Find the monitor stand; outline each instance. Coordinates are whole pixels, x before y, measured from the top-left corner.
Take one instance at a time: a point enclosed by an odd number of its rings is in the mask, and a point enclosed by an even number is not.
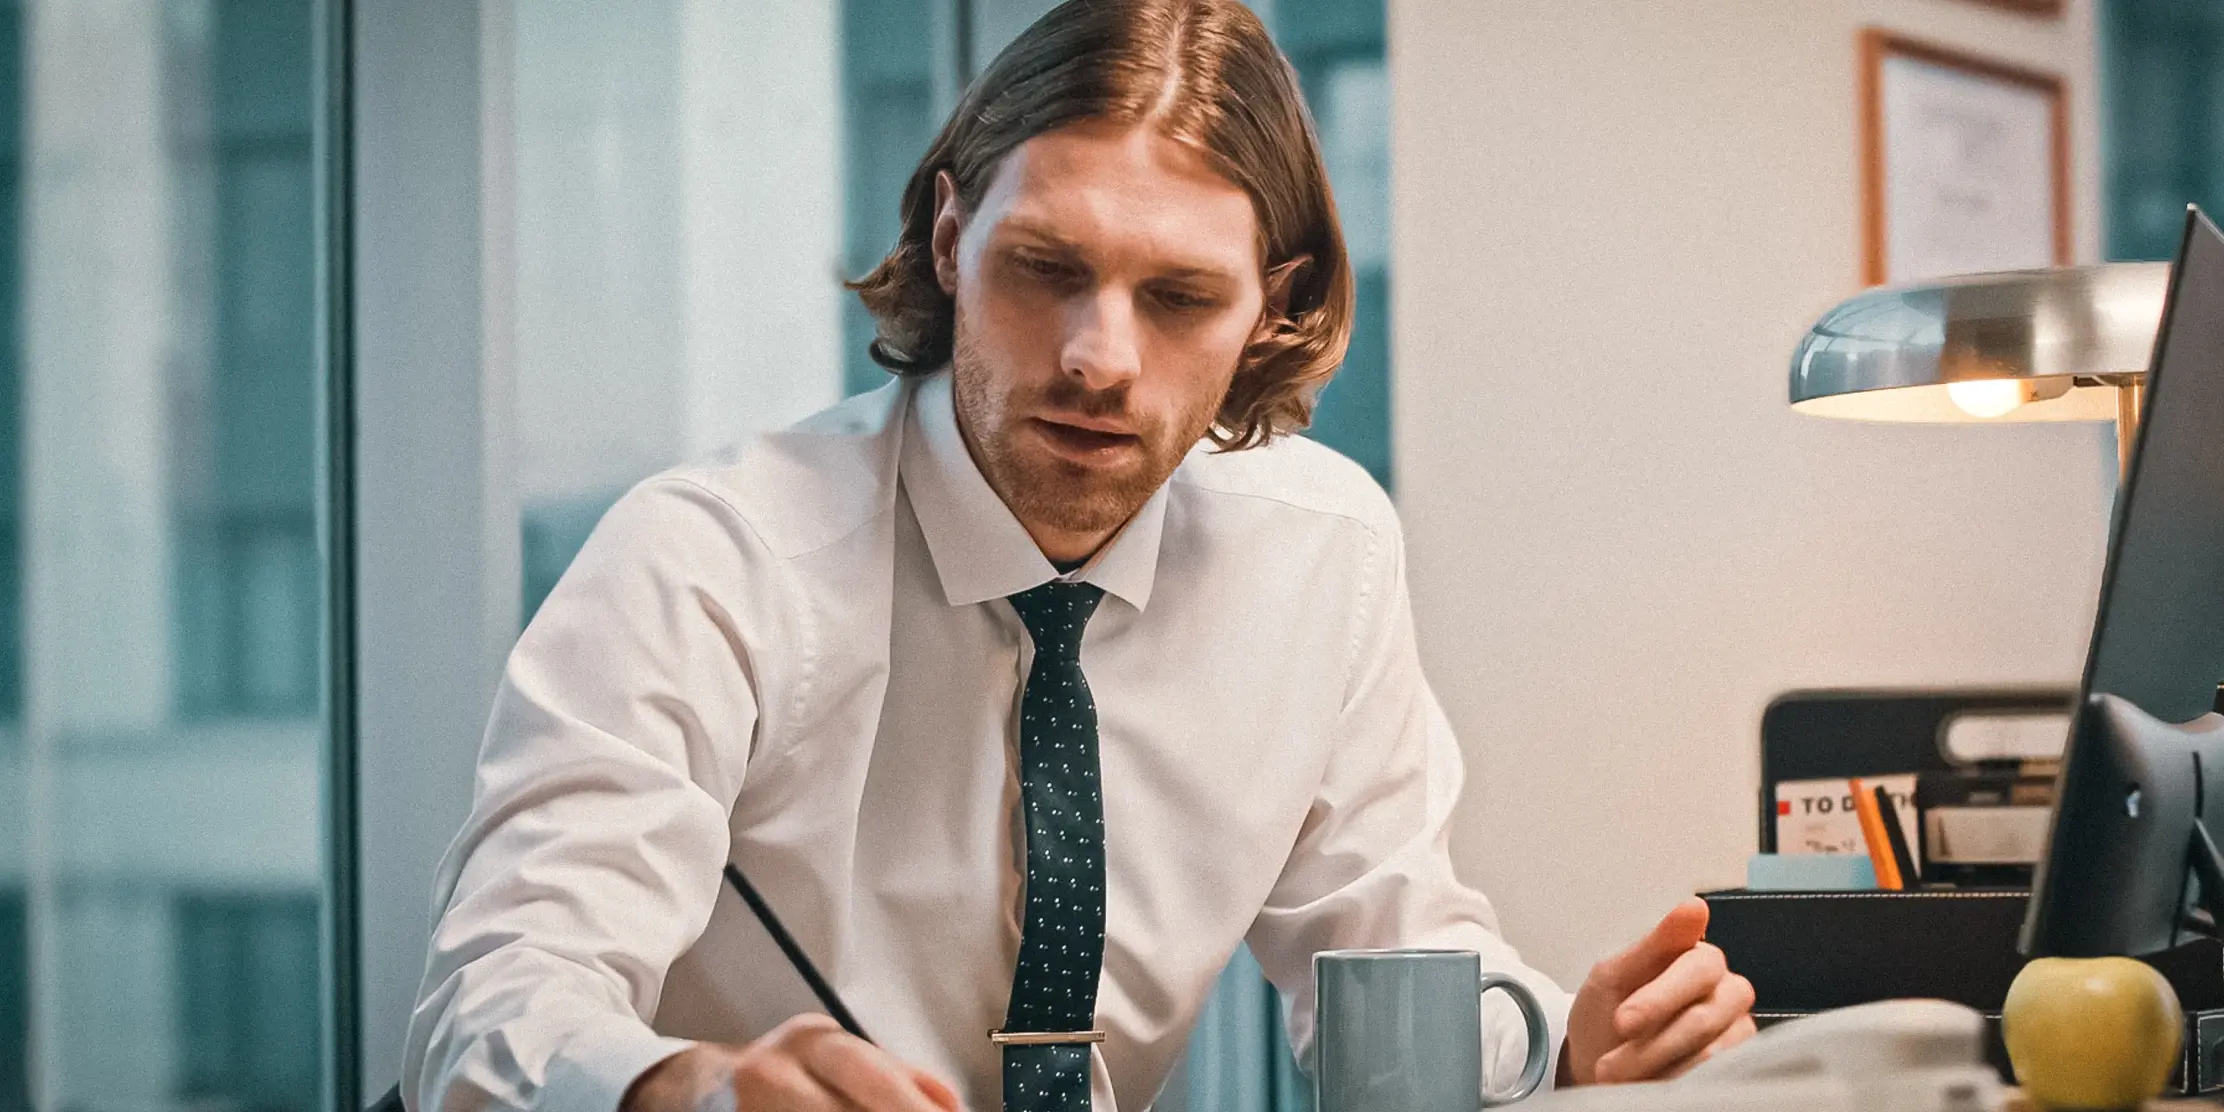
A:
[[[2205,713],[2183,724],[2161,720],[2124,698],[2096,692],[2078,708],[2058,792],[2047,861],[2038,874],[2022,947],[2028,956],[2142,956],[2171,949],[2186,937],[2189,906],[2197,906],[2215,920],[2200,932],[2213,937],[2224,928],[2224,853],[2209,825],[2209,798],[2218,800],[2219,831],[2224,831],[2224,715]],[[2197,898],[2187,887],[2196,877],[2201,883]]]

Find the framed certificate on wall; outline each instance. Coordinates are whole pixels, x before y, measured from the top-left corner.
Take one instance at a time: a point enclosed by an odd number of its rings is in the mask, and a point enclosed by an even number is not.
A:
[[[1863,278],[1869,284],[1917,282],[1957,274],[2065,265],[2072,255],[2067,95],[2062,78],[1870,28],[1861,39],[1861,135]]]
[[[2058,19],[2064,14],[2066,0],[1974,0],[1974,2],[1992,7],[2043,18]]]

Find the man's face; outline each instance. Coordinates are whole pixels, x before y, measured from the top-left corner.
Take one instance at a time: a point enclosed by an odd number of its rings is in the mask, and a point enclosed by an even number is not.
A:
[[[1250,198],[1194,150],[1146,128],[1083,123],[1034,137],[1003,159],[974,213],[962,213],[944,175],[933,244],[938,280],[956,303],[954,384],[961,429],[988,482],[1050,556],[1061,560],[1088,554],[1145,503],[1211,425],[1264,306],[1256,217]]]

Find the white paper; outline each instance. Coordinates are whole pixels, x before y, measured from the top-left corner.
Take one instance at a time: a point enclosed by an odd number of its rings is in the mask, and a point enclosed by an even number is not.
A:
[[[1993,806],[1985,807],[1937,807],[1926,815],[1932,860],[1960,864],[2025,864],[2038,862],[2043,853],[2053,811],[2049,807]]]
[[[1952,717],[1945,726],[1943,748],[1949,758],[1959,764],[1989,760],[2054,760],[2064,756],[2072,717],[2067,713],[2011,713],[1971,712]]]
[[[1908,57],[1890,55],[1882,64],[1886,275],[1891,283],[1922,281],[1950,275],[2051,266],[2054,262],[2053,104],[2049,95],[2041,90]]]

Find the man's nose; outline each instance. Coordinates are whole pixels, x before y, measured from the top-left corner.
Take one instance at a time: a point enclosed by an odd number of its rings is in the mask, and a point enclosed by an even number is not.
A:
[[[1061,355],[1063,372],[1080,376],[1091,391],[1110,389],[1127,383],[1140,375],[1138,324],[1131,299],[1125,290],[1104,287],[1079,300],[1067,311],[1067,332]]]

